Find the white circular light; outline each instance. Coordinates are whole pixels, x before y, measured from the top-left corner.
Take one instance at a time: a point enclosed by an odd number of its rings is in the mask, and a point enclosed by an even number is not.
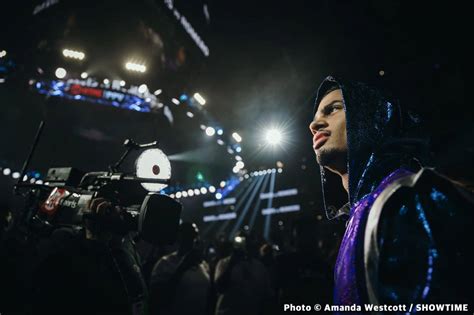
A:
[[[40,185],[43,184],[43,181],[40,179],[36,181],[36,184]]]
[[[190,189],[187,191],[188,195],[188,196],[192,197],[194,194],[194,190]]]
[[[215,196],[216,199],[218,200],[222,198],[222,194],[220,193],[216,193]]]
[[[236,166],[234,166],[232,170],[234,174],[235,173],[238,173],[240,170],[240,168]]]
[[[107,85],[110,83],[109,78],[108,80],[107,78],[103,80],[103,83]]]
[[[280,131],[276,129],[271,129],[266,132],[265,139],[270,145],[275,145],[280,143],[282,139],[282,135]]]
[[[18,172],[13,172],[12,174],[12,178],[17,179],[20,177],[20,173]]]
[[[283,169],[282,171],[282,168],[278,168],[278,173],[282,173]]]
[[[222,129],[218,129],[217,132],[218,135],[223,135],[223,130]]]
[[[170,194],[169,197],[174,199],[175,197],[175,195],[174,194]]]
[[[201,187],[200,191],[201,191],[202,194],[206,194],[207,192],[207,188],[205,187]]]
[[[222,188],[225,187],[226,183],[225,181],[221,181],[220,183],[220,187]]]
[[[207,127],[205,131],[208,136],[213,136],[215,133],[215,129],[212,127]]]
[[[154,179],[171,179],[171,167],[169,159],[167,157],[160,149],[155,148],[153,149],[148,149],[141,153],[136,162],[136,173],[137,177],[143,178]],[[167,187],[167,184],[155,183],[141,183],[142,187],[149,191],[159,191]]]
[[[88,73],[86,72],[82,72],[81,74],[81,78],[84,79],[86,79],[88,77]]]
[[[123,87],[126,85],[126,82],[123,80],[120,81],[120,86]]]
[[[186,191],[182,191],[182,195],[184,198],[188,197],[188,195]]]
[[[181,192],[177,192],[175,196],[177,197],[175,198],[179,198],[177,199],[181,198],[182,194]]]
[[[217,190],[216,189],[214,186],[210,186],[209,188],[209,192],[212,193],[213,193]]]
[[[198,189],[194,189],[194,195],[198,196],[199,194],[200,196],[201,191]]]
[[[67,73],[65,69],[60,67],[56,69],[55,74],[57,78],[62,79],[66,76]]]
[[[239,167],[237,168],[242,169],[244,166],[244,162],[243,161],[239,161],[236,163],[236,167]]]
[[[7,176],[11,174],[11,169],[10,168],[7,168],[3,169],[3,173],[6,177]]]
[[[148,88],[146,84],[143,84],[139,86],[138,91],[139,93],[143,93],[142,94],[147,92],[148,90]]]

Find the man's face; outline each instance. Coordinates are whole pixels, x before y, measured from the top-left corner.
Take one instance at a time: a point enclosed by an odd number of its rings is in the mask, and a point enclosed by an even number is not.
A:
[[[339,168],[346,168],[347,164],[347,144],[346,121],[342,92],[340,89],[331,92],[324,96],[319,105],[313,120],[309,126],[311,132],[313,136],[313,148],[316,154],[317,161],[320,165],[336,171],[344,171]]]

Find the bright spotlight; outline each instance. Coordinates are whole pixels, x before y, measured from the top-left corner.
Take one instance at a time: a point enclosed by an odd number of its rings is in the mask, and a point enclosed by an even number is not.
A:
[[[20,173],[18,172],[13,172],[12,175],[13,180],[14,179],[18,179],[20,177]]]
[[[86,72],[82,72],[81,74],[81,78],[84,79],[86,79],[88,77],[88,73]]]
[[[212,127],[207,127],[205,131],[206,133],[206,135],[211,136],[213,136],[215,133],[215,129]]]
[[[224,145],[225,144],[223,140],[219,139],[218,138],[217,143],[220,145]]]
[[[105,78],[103,81],[104,84],[108,85],[110,83],[109,79]]]
[[[82,51],[77,51],[69,49],[64,49],[62,52],[64,56],[64,57],[69,58],[75,59],[82,60],[85,58],[85,53],[81,52]]]
[[[125,64],[125,68],[130,71],[138,72],[142,73],[146,72],[147,69],[145,65],[141,64],[139,64],[132,62],[128,62]]]
[[[268,131],[267,129],[265,136],[265,140],[271,145],[276,145],[282,142],[282,132],[276,129],[269,129]]]
[[[238,155],[236,155],[235,158],[237,161],[242,161],[242,158]]]
[[[177,197],[175,198],[179,198],[178,199],[182,197],[182,193],[181,192],[177,192],[175,196]]]
[[[238,133],[234,132],[232,135],[232,137],[233,137],[235,141],[240,142],[242,141],[242,139],[240,135]]]
[[[193,97],[194,97],[194,99],[200,103],[198,104],[204,105],[206,104],[206,100],[198,93],[195,93]]]
[[[219,135],[222,135],[223,134],[223,130],[219,128],[217,131],[218,136]]]
[[[42,180],[38,180],[37,179],[36,184],[41,185],[43,184],[43,181]]]
[[[170,194],[169,197],[174,199],[175,197],[175,195],[174,194]]]
[[[200,192],[201,193],[199,189],[194,189],[194,195],[198,196],[199,194],[200,196]]]
[[[155,95],[157,96],[161,94],[163,92],[161,91],[163,90],[159,89],[155,91],[154,94]]]
[[[241,148],[240,146],[237,146],[235,149],[236,152],[239,153],[240,153],[242,149]]]
[[[55,74],[57,78],[62,79],[66,76],[67,73],[65,69],[60,67],[56,69]]]
[[[141,84],[138,89],[138,92],[144,94],[142,93],[146,93],[148,90],[148,88],[146,84]]]
[[[0,58],[2,58],[6,56],[7,54],[7,52],[5,50],[1,50],[3,51],[0,51]]]
[[[210,186],[209,188],[209,192],[212,193],[213,193],[217,190],[216,189],[214,186]]]
[[[222,188],[225,187],[226,183],[225,181],[221,181],[220,183],[220,187]]]
[[[186,114],[189,118],[193,118],[194,116],[194,114],[193,113],[188,111]]]
[[[188,196],[192,197],[194,194],[194,190],[190,189],[187,191],[188,195]]]
[[[234,166],[232,170],[234,174],[235,173],[238,173],[240,170],[240,168],[236,166]]]
[[[123,80],[120,81],[120,86],[123,87],[126,85],[126,82]]]
[[[182,191],[182,197],[186,198],[187,196],[188,198],[188,193],[186,191]]]
[[[215,196],[216,199],[219,200],[222,198],[222,194],[220,193],[216,193]]]
[[[201,187],[200,191],[201,191],[202,194],[206,194],[207,192],[207,188],[205,187]]]
[[[278,168],[278,173],[282,173],[283,169],[282,171],[282,168]]]
[[[242,169],[244,166],[244,162],[243,161],[239,161],[236,163],[236,167],[239,167],[237,168]]]

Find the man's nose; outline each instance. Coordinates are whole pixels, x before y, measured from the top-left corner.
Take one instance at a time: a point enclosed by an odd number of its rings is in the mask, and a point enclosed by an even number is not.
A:
[[[320,119],[316,120],[314,120],[310,123],[309,128],[311,132],[313,135],[319,130],[325,127],[327,127],[327,123],[324,121]]]

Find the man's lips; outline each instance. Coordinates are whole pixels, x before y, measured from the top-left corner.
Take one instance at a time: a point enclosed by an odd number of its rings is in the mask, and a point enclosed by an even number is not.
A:
[[[328,139],[330,135],[328,132],[324,131],[325,132],[318,132],[314,135],[313,140],[313,149],[316,150],[323,146]]]

